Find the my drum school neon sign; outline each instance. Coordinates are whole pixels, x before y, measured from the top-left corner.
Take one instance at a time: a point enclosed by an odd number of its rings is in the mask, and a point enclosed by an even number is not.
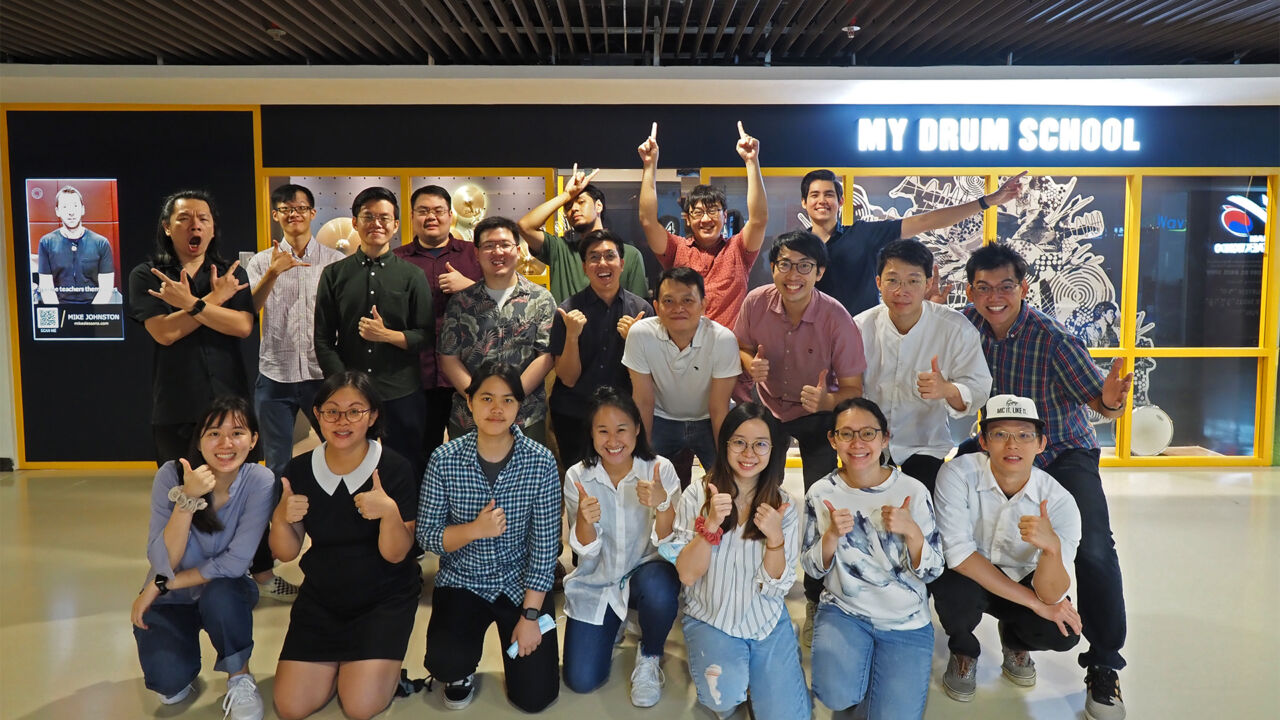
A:
[[[1098,152],[1131,153],[1140,151],[1135,118],[1078,116],[1072,117],[1049,117],[1023,117],[1016,120],[1009,117],[922,117],[914,120],[917,149],[922,152],[1001,152],[1010,150],[1012,127],[1017,129],[1016,147],[1025,152]],[[893,117],[864,117],[858,119],[857,134],[859,152],[903,151],[912,123],[911,118]]]

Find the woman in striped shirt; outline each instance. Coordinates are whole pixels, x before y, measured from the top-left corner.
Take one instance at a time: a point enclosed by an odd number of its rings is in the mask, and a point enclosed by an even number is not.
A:
[[[794,583],[799,549],[798,511],[781,487],[785,466],[786,445],[772,441],[781,434],[773,414],[757,403],[742,403],[728,413],[719,432],[716,460],[710,474],[682,493],[675,524],[675,543],[684,545],[675,562],[681,581],[686,587],[683,625],[691,671],[699,702],[725,718],[751,694],[754,716],[763,720],[809,718],[812,704],[799,661],[797,637],[784,606],[784,596]]]

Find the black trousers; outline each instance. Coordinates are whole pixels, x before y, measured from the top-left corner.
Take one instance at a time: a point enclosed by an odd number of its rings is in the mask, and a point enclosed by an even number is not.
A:
[[[539,713],[557,699],[560,685],[557,629],[543,634],[541,642],[532,654],[512,659],[506,653],[515,627],[520,618],[520,608],[503,594],[492,603],[468,590],[436,585],[432,595],[432,611],[427,630],[425,667],[432,677],[446,683],[460,680],[475,672],[482,655],[484,637],[490,624],[497,622],[500,651],[503,660],[507,697],[514,706],[527,713]],[[555,616],[554,595],[547,592],[541,612]]]
[[[562,468],[566,470],[582,460],[585,455],[591,440],[588,430],[588,423],[587,418],[551,411],[551,425],[559,451],[559,458]]]
[[[939,619],[948,637],[948,647],[952,653],[977,658],[980,653],[980,644],[973,632],[986,613],[1000,620],[1001,640],[1004,646],[1014,650],[1041,650],[1066,651],[1078,644],[1080,637],[1069,630],[1065,637],[1054,622],[1041,618],[1028,608],[1000,597],[988,591],[976,582],[948,568],[939,578],[929,585]],[[1034,572],[1021,579],[1021,584],[1031,588]]]
[[[900,463],[899,468],[905,474],[920,481],[932,495],[936,481],[936,476],[944,463],[942,459],[918,453]]]
[[[450,387],[424,389],[425,405],[425,419],[423,445],[424,457],[429,461],[431,455],[444,441],[452,405],[452,398],[455,393],[454,388]]]
[[[426,458],[423,441],[426,419],[426,411],[423,390],[419,390],[402,397],[383,401],[382,414],[382,440],[385,446],[390,448],[408,460],[414,472],[414,481],[420,485],[426,466]]]

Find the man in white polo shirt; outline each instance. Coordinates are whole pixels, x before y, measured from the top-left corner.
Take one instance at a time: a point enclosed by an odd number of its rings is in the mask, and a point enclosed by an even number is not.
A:
[[[941,624],[949,637],[950,661],[942,682],[948,696],[964,702],[973,699],[980,644],[973,633],[984,613],[997,617],[1003,653],[1002,673],[1015,684],[1026,687],[1035,685],[1036,673],[1030,650],[1068,651],[1080,641],[1081,619],[1067,596],[1071,583],[1070,572],[1081,535],[1081,518],[1074,498],[1051,476],[1034,466],[1035,456],[1046,448],[1045,424],[1030,399],[1009,395],[998,395],[990,399],[980,417],[979,443],[985,452],[966,454],[947,463],[938,474],[935,492],[935,513],[948,569],[930,585]]]
[[[741,372],[737,341],[730,330],[702,315],[705,305],[703,277],[690,267],[676,267],[664,271],[660,277],[655,306],[657,317],[641,319],[632,325],[627,337],[622,361],[630,373],[634,397],[655,452],[669,458],[685,447],[692,450],[704,468],[710,469],[715,458],[715,438],[728,411],[730,398],[736,379]],[[687,469],[680,479],[687,485]]]

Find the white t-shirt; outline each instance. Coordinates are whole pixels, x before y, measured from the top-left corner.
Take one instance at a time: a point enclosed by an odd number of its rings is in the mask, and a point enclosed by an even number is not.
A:
[[[643,318],[632,325],[627,337],[622,362],[628,369],[651,376],[654,384],[654,415],[665,419],[679,421],[696,421],[710,418],[709,395],[712,378],[737,378],[742,372],[737,340],[730,330],[703,316],[690,344],[682,350],[677,347],[658,318]]]

